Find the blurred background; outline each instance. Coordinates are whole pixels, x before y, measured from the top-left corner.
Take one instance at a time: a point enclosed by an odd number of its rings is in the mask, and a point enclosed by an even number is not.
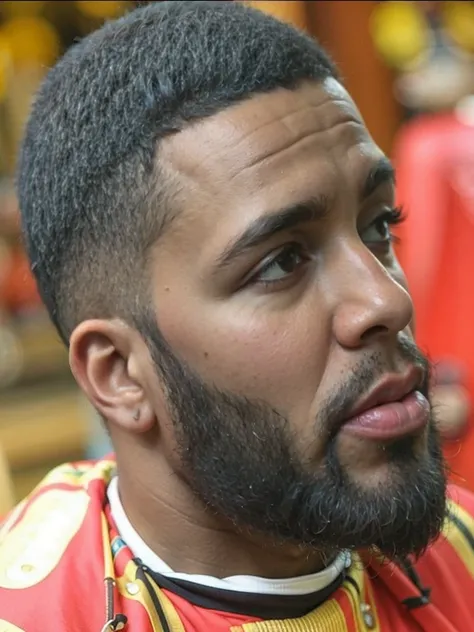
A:
[[[398,196],[410,217],[400,230],[399,254],[408,275],[417,310],[417,338],[424,349],[428,351],[437,368],[439,417],[453,480],[474,489],[474,426],[470,407],[474,384],[474,2],[452,2],[340,1],[246,2],[296,25],[318,38],[339,64],[346,86],[358,105],[376,142],[394,161],[398,174]],[[10,503],[28,494],[50,468],[66,460],[102,455],[109,449],[98,419],[77,390],[68,368],[67,355],[41,306],[21,245],[14,187],[14,174],[17,150],[34,92],[47,71],[69,46],[109,19],[115,18],[141,3],[104,1],[23,1],[0,1],[0,517]]]

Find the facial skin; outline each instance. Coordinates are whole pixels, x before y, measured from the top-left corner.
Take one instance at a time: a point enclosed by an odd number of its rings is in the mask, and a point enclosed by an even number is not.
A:
[[[427,366],[411,338],[412,305],[403,276],[391,248],[388,223],[393,207],[393,180],[383,155],[370,137],[351,98],[337,82],[330,80],[256,97],[191,126],[162,142],[159,157],[177,184],[176,203],[182,212],[156,246],[151,262],[152,311],[145,306],[141,333],[118,321],[89,320],[78,327],[71,338],[71,366],[81,387],[108,422],[117,457],[121,496],[130,518],[147,543],[176,570],[226,576],[240,573],[282,577],[315,571],[338,548],[378,546],[391,555],[420,552],[440,528],[444,507],[444,475],[434,426],[390,444],[354,437],[340,427],[352,407],[387,374],[405,374],[413,365],[419,367],[420,389],[427,394]],[[257,239],[256,223],[277,215],[272,234]],[[244,232],[254,243],[236,251]]]

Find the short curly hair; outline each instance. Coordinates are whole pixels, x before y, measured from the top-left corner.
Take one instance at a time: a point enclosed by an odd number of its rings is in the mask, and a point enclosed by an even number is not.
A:
[[[76,325],[86,319],[120,317],[133,324],[145,298],[140,294],[147,289],[146,261],[150,249],[176,213],[171,186],[159,154],[161,139],[184,128],[188,122],[209,116],[250,96],[283,87],[292,89],[302,81],[338,77],[333,63],[316,41],[288,25],[238,2],[154,2],[107,24],[69,49],[47,76],[35,99],[20,152],[17,182],[24,238],[40,294],[58,331],[66,345]]]

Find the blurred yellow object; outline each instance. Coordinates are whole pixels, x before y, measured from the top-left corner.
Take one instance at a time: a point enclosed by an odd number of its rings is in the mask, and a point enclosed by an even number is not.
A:
[[[416,66],[423,58],[430,47],[432,39],[428,25],[424,15],[416,3],[400,1],[389,1],[379,3],[372,13],[370,26],[372,39],[377,50],[388,64],[398,69],[403,69]]]
[[[462,49],[470,53],[474,53],[474,3],[469,1],[450,1],[444,3],[443,10],[443,24],[447,33],[452,40],[456,44]]]
[[[19,17],[11,19],[4,23],[0,29],[0,39],[8,47],[14,65],[18,66],[34,64],[49,66],[53,64],[60,52],[60,39],[54,27],[45,19],[38,17]]]
[[[12,60],[9,46],[5,39],[0,36],[0,103],[5,97],[8,89],[9,81],[12,75],[11,71],[12,65]]]
[[[2,519],[14,506],[14,501],[13,486],[9,467],[2,449],[0,445],[0,524]]]
[[[42,11],[46,3],[43,1],[31,1],[27,0],[17,1],[11,1],[5,0],[0,3],[0,8],[3,14],[9,17],[14,17],[28,15],[37,15]]]
[[[76,0],[75,4],[81,12],[89,17],[99,19],[105,19],[117,17],[126,9],[128,3],[123,1],[118,1],[106,0],[100,1],[80,0]]]

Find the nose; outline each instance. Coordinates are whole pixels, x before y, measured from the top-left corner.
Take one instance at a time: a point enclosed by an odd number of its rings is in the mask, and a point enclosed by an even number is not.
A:
[[[390,256],[390,266],[386,267],[372,252],[359,242],[356,246],[347,244],[341,248],[333,269],[331,285],[334,289],[333,332],[340,345],[347,348],[357,348],[370,345],[375,339],[396,337],[398,333],[408,327],[413,317],[413,305],[409,294],[403,286],[403,275],[395,259]]]

